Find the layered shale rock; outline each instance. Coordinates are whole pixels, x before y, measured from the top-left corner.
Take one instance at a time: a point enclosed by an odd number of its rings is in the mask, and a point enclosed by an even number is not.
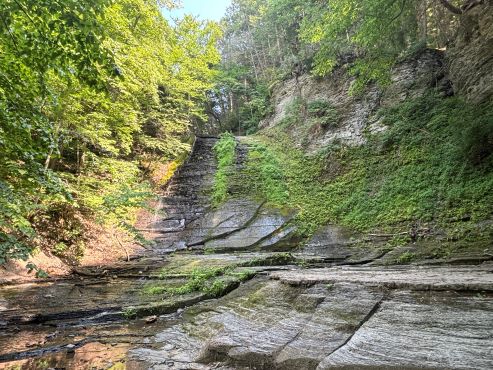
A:
[[[346,66],[339,67],[329,76],[325,78],[316,78],[306,74],[297,79],[293,78],[282,83],[276,90],[273,96],[274,113],[261,123],[261,128],[270,128],[281,124],[290,114],[290,108],[297,100],[302,99],[309,105],[314,102],[323,102],[330,105],[334,109],[337,121],[323,127],[306,127],[306,123],[295,125],[289,128],[285,128],[296,143],[311,151],[315,151],[334,143],[342,143],[348,145],[360,145],[365,143],[365,132],[379,132],[386,128],[379,123],[379,117],[375,114],[380,107],[392,106],[408,98],[413,98],[421,96],[432,88],[436,88],[445,95],[452,94],[447,70],[444,64],[444,51],[427,49],[410,58],[397,64],[391,74],[391,84],[384,90],[373,85],[367,88],[362,96],[351,93],[351,86],[354,82],[354,78],[348,75]]]
[[[376,270],[348,268],[344,270],[339,269],[286,271],[272,274],[273,280],[256,279],[216,302],[205,303],[185,311],[182,323],[165,330],[153,339],[152,347],[135,349],[130,356],[138,363],[143,361],[150,369],[168,369],[170,363],[183,369],[220,368],[281,369],[378,369],[384,368],[403,369],[427,368],[432,369],[468,369],[491,368],[493,361],[490,349],[493,345],[493,310],[491,269],[417,269],[406,272],[401,269]]]
[[[156,245],[128,262],[75,270],[74,276],[64,280],[0,287],[0,363],[30,358],[22,366],[36,366],[38,358],[54,367],[90,368],[95,353],[105,353],[109,360],[124,361],[127,369],[354,369],[493,369],[493,266],[486,264],[470,267],[350,267],[346,265],[365,265],[386,253],[385,245],[371,248],[358,242],[366,237],[333,225],[327,225],[307,241],[296,240],[294,212],[271,208],[261,200],[247,199],[234,194],[221,206],[213,208],[208,200],[216,164],[211,150],[217,139],[198,138],[190,158],[172,181],[157,210],[155,219],[149,228],[155,235]],[[244,165],[245,152],[240,144],[236,166]]]
[[[459,94],[466,97],[470,101],[474,103],[478,103],[490,100],[493,96],[493,1],[489,0],[485,0],[481,5],[474,8],[460,17],[460,24],[458,33],[453,45],[447,52],[447,61],[450,71],[450,77],[453,83],[454,90]]]

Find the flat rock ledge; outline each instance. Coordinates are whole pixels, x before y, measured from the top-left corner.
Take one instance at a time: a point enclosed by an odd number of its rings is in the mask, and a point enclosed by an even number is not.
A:
[[[291,285],[309,286],[318,283],[354,283],[377,287],[383,287],[393,289],[426,290],[445,290],[479,292],[493,292],[493,266],[444,267],[397,267],[379,268],[365,267],[358,268],[352,267],[341,267],[272,272],[270,277]]]
[[[280,271],[271,272],[270,277],[254,279],[221,299],[200,304],[184,311],[181,323],[167,328],[153,338],[149,346],[142,346],[131,351],[131,363],[150,369],[297,369],[493,369],[493,291],[491,266],[447,268],[365,268],[345,267]]]

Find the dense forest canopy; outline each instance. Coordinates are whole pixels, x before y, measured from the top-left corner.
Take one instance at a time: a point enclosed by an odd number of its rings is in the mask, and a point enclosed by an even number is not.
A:
[[[206,119],[202,108],[208,89],[212,87],[213,66],[220,61],[216,43],[221,33],[216,23],[202,22],[188,16],[171,25],[163,16],[161,6],[173,7],[174,2],[148,0],[6,0],[0,4],[0,200],[0,264],[7,258],[24,258],[40,243],[37,225],[53,225],[49,244],[54,245],[62,252],[82,236],[81,225],[66,226],[74,221],[74,214],[97,214],[105,219],[112,218],[120,226],[125,226],[129,207],[139,204],[146,197],[138,178],[138,167],[155,159],[172,160],[188,150],[186,137],[193,122]],[[60,235],[65,227],[70,235]]]
[[[460,15],[479,5],[483,1],[409,0],[342,0],[338,1],[312,0],[234,0],[224,19],[225,35],[221,42],[222,67],[214,97],[216,104],[211,110],[222,127],[243,132],[256,131],[259,120],[269,111],[268,98],[273,86],[282,79],[299,76],[305,72],[323,77],[331,73],[336,66],[350,63],[350,74],[357,77],[352,87],[353,93],[358,93],[368,84],[374,82],[384,86],[389,82],[391,68],[400,60],[426,47],[437,48],[446,48],[455,36]]]

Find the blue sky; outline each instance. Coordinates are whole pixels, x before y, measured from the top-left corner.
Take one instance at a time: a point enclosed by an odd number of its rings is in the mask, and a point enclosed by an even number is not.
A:
[[[182,0],[183,8],[171,11],[171,16],[180,18],[184,14],[191,14],[198,17],[202,20],[220,20],[225,13],[226,8],[231,4],[231,0]],[[170,12],[168,11],[163,11],[167,18]]]

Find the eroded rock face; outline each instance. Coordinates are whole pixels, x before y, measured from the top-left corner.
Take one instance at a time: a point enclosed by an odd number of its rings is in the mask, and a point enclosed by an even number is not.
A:
[[[284,227],[291,217],[283,215],[279,210],[268,209],[264,208],[259,211],[254,219],[243,228],[221,239],[215,239],[205,243],[205,248],[217,251],[237,251],[253,249],[257,247],[262,249],[262,242],[272,239],[269,245],[273,244],[277,241],[272,237],[281,232]]]
[[[165,358],[175,362],[184,363],[181,368],[195,368],[196,364],[206,364],[219,361],[242,367],[264,369],[308,369],[315,368],[319,362],[349,339],[352,329],[358,326],[366,315],[381,298],[381,293],[369,291],[356,286],[349,290],[336,288],[337,292],[344,294],[345,300],[333,293],[329,298],[329,291],[325,285],[315,285],[307,289],[291,286],[274,281],[259,280],[247,284],[215,304],[206,304],[186,312],[183,324],[166,330],[155,338],[156,342],[172,344],[172,348],[165,345],[159,350],[137,349],[131,353],[134,358],[144,360],[151,366],[161,364],[161,359]],[[159,359],[158,363],[150,362],[149,359]]]
[[[225,238],[247,227],[252,222],[253,222],[261,210],[262,204],[248,200],[242,200],[234,199],[226,202],[217,209],[211,209],[202,217],[188,225],[184,234],[182,237],[188,246],[205,245],[206,243]]]
[[[382,302],[378,310],[351,338],[347,344],[329,355],[320,362],[317,369],[456,369],[487,369],[493,367],[493,359],[491,351],[492,343],[491,339],[493,320],[491,299],[463,296],[448,292],[416,293],[401,291],[393,294],[389,299]]]
[[[493,292],[493,277],[491,268],[471,267],[458,267],[454,268],[442,267],[427,267],[394,266],[390,267],[362,267],[358,268],[348,267],[340,267],[321,269],[306,269],[297,271],[281,272],[275,272],[271,274],[272,278],[280,280],[292,285],[310,285],[316,283],[352,283],[392,289],[431,290],[437,291],[442,290],[488,292]]]
[[[450,77],[453,83],[454,89],[457,93],[465,97],[473,103],[478,103],[489,100],[493,97],[493,1],[486,0],[481,4],[460,17],[460,25],[454,45],[447,52],[447,60],[450,71]]]
[[[317,127],[307,128],[304,123],[299,123],[291,128],[291,136],[297,144],[305,146],[309,151],[315,151],[336,141],[349,145],[359,145],[365,142],[364,131],[377,132],[385,129],[379,122],[375,114],[379,107],[393,105],[406,99],[420,96],[429,89],[435,87],[447,94],[451,93],[444,64],[444,53],[437,50],[425,50],[416,56],[395,66],[391,76],[391,84],[384,93],[375,86],[371,86],[366,89],[363,98],[350,94],[350,88],[355,79],[347,74],[346,67],[337,68],[330,76],[319,80],[306,74],[297,79],[291,79],[283,83],[276,91],[273,97],[274,109],[273,115],[261,123],[261,128],[273,127],[280,124],[288,114],[290,105],[298,98],[301,90],[301,98],[308,102],[321,101],[330,103],[335,109],[339,118],[337,124],[323,128]],[[308,129],[309,135],[305,134]]]

